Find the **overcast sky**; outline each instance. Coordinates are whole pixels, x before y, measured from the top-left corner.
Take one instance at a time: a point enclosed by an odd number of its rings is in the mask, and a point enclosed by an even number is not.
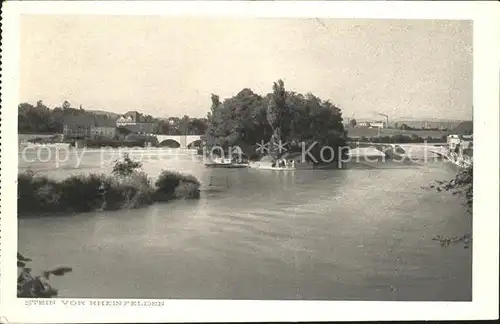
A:
[[[134,110],[160,117],[189,115],[193,117],[206,115],[210,105],[210,93],[217,93],[223,98],[234,95],[243,88],[248,87],[260,94],[270,93],[273,81],[282,78],[287,89],[303,93],[310,92],[341,107],[345,117],[372,118],[374,110],[395,117],[472,119],[472,24],[463,21],[306,19],[231,19],[95,16],[24,16],[21,25],[21,101],[33,103],[40,99],[52,108],[67,99],[74,106],[122,113]]]

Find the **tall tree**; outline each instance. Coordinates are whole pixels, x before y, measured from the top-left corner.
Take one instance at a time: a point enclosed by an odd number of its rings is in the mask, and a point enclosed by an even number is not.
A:
[[[273,83],[273,93],[271,99],[268,104],[267,113],[267,119],[273,131],[273,133],[270,142],[270,152],[273,157],[277,157],[281,153],[278,146],[282,145],[283,140],[287,135],[287,131],[290,127],[287,124],[289,121],[287,117],[288,113],[286,103],[286,92],[283,81],[281,79]]]
[[[212,94],[211,97],[212,104],[211,109],[212,113],[217,107],[219,107],[221,103],[220,100],[219,96],[215,94]]]
[[[62,108],[65,109],[67,109],[71,108],[71,104],[66,100],[62,103]]]
[[[185,115],[182,118],[182,123],[181,123],[183,131],[183,135],[188,135],[189,129],[189,123],[190,119],[189,116]]]

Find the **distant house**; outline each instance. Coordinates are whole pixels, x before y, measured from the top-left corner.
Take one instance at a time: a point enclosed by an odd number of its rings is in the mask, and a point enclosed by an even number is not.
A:
[[[116,121],[116,126],[119,127],[130,125],[134,125],[134,124],[143,122],[142,118],[140,113],[136,111],[130,111],[119,117]]]
[[[152,134],[154,129],[154,124],[150,123],[133,123],[135,124],[131,124],[123,126],[125,128],[131,132],[131,133],[138,134]]]
[[[75,116],[70,116],[66,117],[63,121],[63,131],[64,137],[68,138],[77,139],[86,139],[91,138],[92,130],[92,126],[94,126],[96,121],[94,117],[90,115],[79,115]]]
[[[139,112],[135,111],[130,111],[125,114],[119,117],[116,121],[116,126],[121,129],[125,129],[129,132],[135,134],[152,134],[154,130],[154,124],[146,122],[143,116]]]
[[[381,121],[373,121],[372,123],[371,121],[369,127],[376,128],[383,128],[385,127],[385,123]]]
[[[356,125],[359,127],[365,127],[378,128],[382,128],[386,127],[385,123],[382,121],[378,121],[366,120],[364,121],[358,121]]]
[[[114,138],[117,133],[116,130],[116,122],[114,119],[108,118],[104,118],[100,116],[95,118],[95,123],[92,125],[91,130],[91,137],[94,138],[105,138],[110,139]]]
[[[114,138],[116,131],[116,123],[114,119],[106,118],[102,116],[84,115],[79,115],[77,116],[69,116],[64,119],[63,124],[63,133],[65,138],[74,139],[79,139]]]

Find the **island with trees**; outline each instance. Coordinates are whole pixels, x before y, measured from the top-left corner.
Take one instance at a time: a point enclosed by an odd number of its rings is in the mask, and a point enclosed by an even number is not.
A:
[[[312,147],[309,162],[314,165],[321,164],[321,160],[331,160],[332,156],[335,163],[341,155],[335,153],[345,154],[347,139],[347,133],[344,128],[341,109],[327,100],[323,100],[311,93],[303,94],[285,90],[283,80],[279,80],[273,84],[273,92],[263,95],[259,95],[248,88],[244,88],[234,96],[221,101],[218,95],[212,94],[212,105],[207,117],[208,122],[206,134],[204,138],[208,150],[214,147],[220,147],[227,151],[231,147],[239,146],[244,154],[255,160],[267,154],[277,159],[282,153],[302,152],[303,147]],[[324,152],[324,159],[320,159],[320,148],[328,145],[333,151]],[[258,146],[264,143],[269,143],[269,152],[258,151]]]

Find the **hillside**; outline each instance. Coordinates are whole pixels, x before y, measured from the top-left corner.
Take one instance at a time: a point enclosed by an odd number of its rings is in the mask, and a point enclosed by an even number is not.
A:
[[[117,118],[121,116],[121,114],[119,114],[112,112],[105,111],[99,110],[85,110],[88,112],[94,113],[96,115],[107,115],[112,118]]]
[[[454,133],[455,132],[459,134],[463,134],[468,135],[473,133],[473,121],[465,121],[461,123],[454,129]]]

